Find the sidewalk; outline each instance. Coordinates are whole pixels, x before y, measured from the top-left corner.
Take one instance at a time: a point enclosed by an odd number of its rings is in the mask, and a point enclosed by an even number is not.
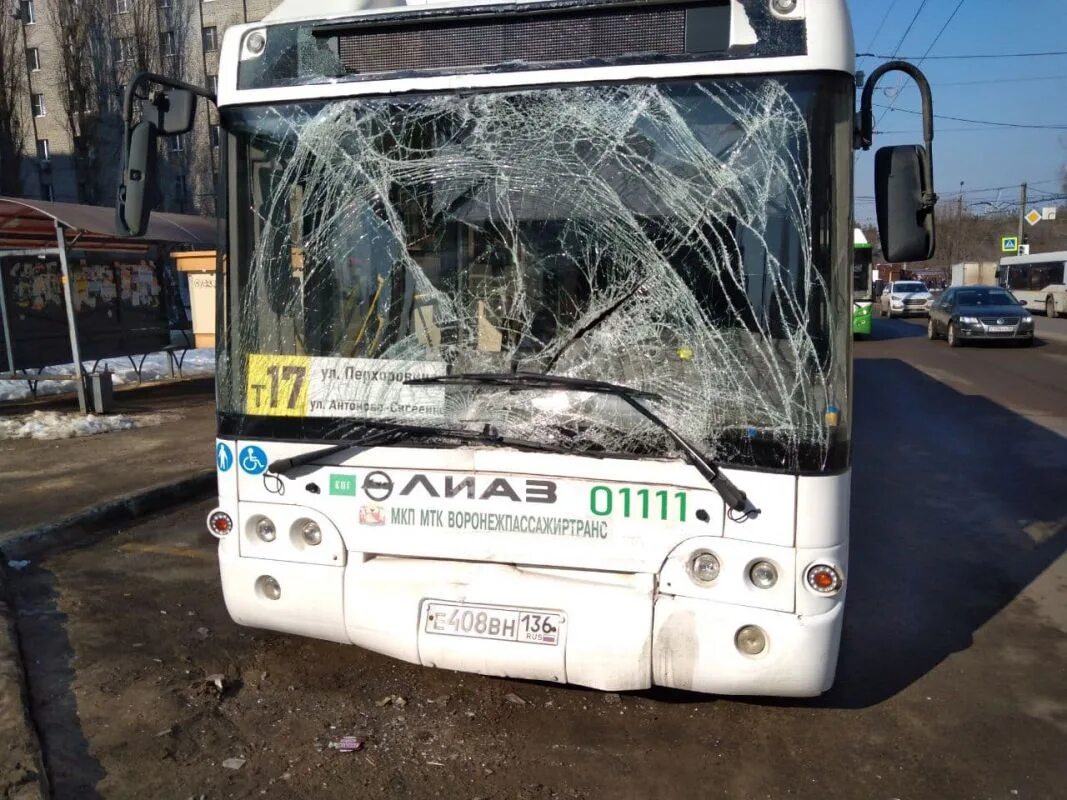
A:
[[[117,412],[139,421],[149,414],[163,417],[161,424],[66,439],[0,439],[0,546],[16,532],[55,522],[121,497],[162,484],[188,478],[214,469],[215,404],[212,383],[201,379],[143,391],[132,390],[116,393]],[[58,408],[50,403],[47,414]],[[5,413],[0,422],[12,419]]]

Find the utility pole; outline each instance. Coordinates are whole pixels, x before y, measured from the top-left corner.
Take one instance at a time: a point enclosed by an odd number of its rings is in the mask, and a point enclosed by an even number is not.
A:
[[[951,257],[949,266],[951,270],[951,265],[957,261],[958,254],[962,248],[963,216],[963,204],[964,188],[965,182],[961,180],[957,206],[957,220],[956,233],[951,251]]]
[[[1028,187],[1026,182],[1022,182],[1020,189],[1020,202],[1018,215],[1017,242],[1018,246],[1017,255],[1022,255],[1023,251],[1023,242],[1024,220],[1026,214],[1027,196],[1027,191]]]

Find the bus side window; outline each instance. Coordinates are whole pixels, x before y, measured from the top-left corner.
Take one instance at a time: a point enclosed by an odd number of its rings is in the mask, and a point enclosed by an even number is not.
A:
[[[1028,290],[1030,281],[1030,272],[1031,268],[1028,266],[1009,266],[1007,272],[1007,280],[1008,288],[1015,290]]]
[[[1056,265],[1050,264],[1036,264],[1031,267],[1030,282],[1029,290],[1036,291],[1042,290],[1056,281],[1053,274],[1056,270]]]

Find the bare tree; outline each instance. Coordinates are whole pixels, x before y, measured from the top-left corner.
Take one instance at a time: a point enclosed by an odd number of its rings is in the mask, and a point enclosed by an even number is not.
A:
[[[22,111],[26,96],[27,76],[26,53],[23,44],[19,0],[0,0],[0,194],[7,196],[19,196],[22,190],[21,165],[24,149],[22,122]]]
[[[57,82],[62,103],[66,127],[71,138],[79,203],[99,203],[105,195],[100,177],[100,161],[106,161],[113,152],[105,134],[109,127],[107,118],[115,115],[117,109],[113,78],[110,67],[112,57],[109,49],[110,9],[112,0],[80,0],[80,2],[52,2],[47,5],[49,21],[55,37],[55,52],[59,59]]]

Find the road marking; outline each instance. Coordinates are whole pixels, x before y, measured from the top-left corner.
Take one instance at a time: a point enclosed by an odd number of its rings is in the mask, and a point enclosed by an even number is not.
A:
[[[158,545],[131,543],[120,545],[119,550],[126,552],[167,555],[204,560],[213,560],[215,555],[196,550]]]

